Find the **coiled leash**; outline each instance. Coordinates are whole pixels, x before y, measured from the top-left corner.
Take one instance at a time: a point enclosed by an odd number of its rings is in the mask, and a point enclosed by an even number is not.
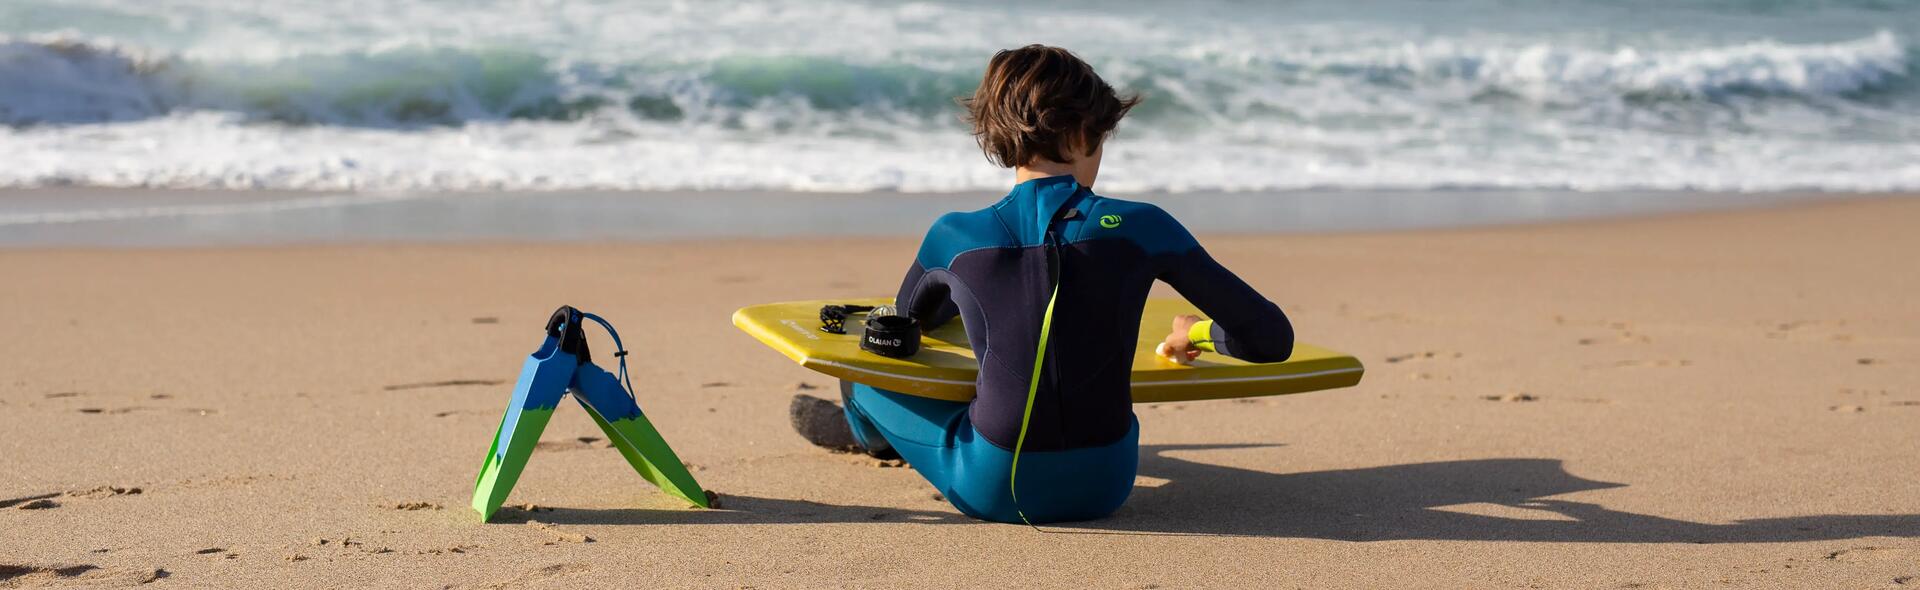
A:
[[[830,304],[822,307],[820,311],[821,331],[835,334],[846,334],[845,321],[851,314],[865,312],[864,329],[859,342],[860,348],[878,355],[893,358],[909,358],[920,350],[921,327],[918,321],[908,316],[899,314],[892,305],[874,306]]]
[[[831,304],[821,307],[819,314],[819,318],[822,324],[820,330],[824,332],[835,334],[845,334],[845,320],[853,313],[868,312],[875,308],[871,306]]]

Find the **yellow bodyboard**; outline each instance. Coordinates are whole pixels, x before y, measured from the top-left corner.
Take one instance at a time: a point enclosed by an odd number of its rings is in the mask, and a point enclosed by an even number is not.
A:
[[[828,304],[882,305],[892,303],[890,298],[788,302],[751,306],[736,311],[732,319],[738,328],[805,367],[830,376],[893,391],[941,400],[968,401],[974,397],[977,363],[960,321],[954,320],[924,335],[920,353],[905,359],[886,358],[858,348],[864,317],[857,314],[846,322],[846,335],[820,331],[819,309]],[[1191,365],[1179,365],[1160,357],[1154,350],[1164,338],[1173,315],[1200,313],[1184,300],[1154,298],[1145,305],[1131,373],[1133,402],[1140,403],[1255,397],[1297,393],[1352,386],[1360,382],[1364,369],[1358,358],[1309,344],[1297,343],[1290,359],[1281,363],[1251,363],[1218,354],[1207,354]]]

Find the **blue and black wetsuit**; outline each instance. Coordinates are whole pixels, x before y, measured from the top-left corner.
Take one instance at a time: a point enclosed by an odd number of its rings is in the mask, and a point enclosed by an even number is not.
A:
[[[1284,361],[1292,351],[1294,331],[1280,309],[1215,261],[1177,221],[1154,205],[1101,197],[1066,175],[1021,182],[1006,198],[984,210],[946,214],[930,230],[895,300],[898,308],[932,328],[960,316],[980,363],[976,398],[970,403],[939,401],[852,384],[846,411],[857,438],[870,449],[893,448],[963,512],[989,521],[1020,522],[1009,483],[1014,448],[1019,447],[1019,508],[1032,523],[1095,519],[1118,509],[1132,489],[1137,463],[1138,424],[1132,412],[1129,379],[1141,313],[1154,280],[1164,280],[1212,319],[1194,332],[1217,352],[1256,362]],[[1036,367],[1043,322],[1052,302],[1048,347]],[[1023,444],[1020,434],[1035,373],[1038,379]]]

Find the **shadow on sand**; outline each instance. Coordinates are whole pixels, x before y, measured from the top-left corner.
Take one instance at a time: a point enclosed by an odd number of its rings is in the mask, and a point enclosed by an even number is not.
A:
[[[1207,464],[1169,456],[1169,452],[1275,446],[1279,445],[1156,445],[1143,447],[1140,474],[1170,481],[1156,488],[1138,488],[1121,512],[1107,519],[1063,527],[1073,531],[1235,535],[1362,541],[1431,539],[1438,540],[1670,543],[1786,542],[1884,536],[1920,537],[1920,514],[1815,515],[1743,520],[1725,524],[1701,523],[1613,510],[1595,504],[1553,499],[1549,496],[1628,485],[1584,479],[1566,472],[1560,460],[1529,458],[1484,459],[1407,464],[1347,470],[1279,474]],[[1521,514],[1532,510],[1542,518],[1504,518],[1436,509],[1465,504],[1493,504]]]
[[[724,496],[719,510],[671,509],[592,509],[542,506],[533,512],[513,507],[504,507],[488,522],[495,523],[524,523],[532,521],[553,524],[678,525],[855,523],[903,522],[949,524],[979,522],[951,510],[904,510],[899,508],[828,504],[798,500],[729,495]]]
[[[1153,534],[1282,537],[1358,541],[1407,540],[1466,540],[1628,543],[1740,543],[1833,540],[1880,536],[1920,537],[1920,514],[1811,515],[1742,520],[1724,524],[1703,523],[1611,510],[1596,504],[1547,498],[1555,495],[1626,486],[1572,476],[1557,459],[1518,458],[1448,461],[1341,470],[1280,474],[1214,465],[1168,456],[1170,452],[1276,447],[1281,445],[1143,445],[1140,474],[1168,481],[1156,487],[1140,487],[1118,514],[1101,520],[1043,527],[1049,532],[1084,534]],[[728,495],[720,511],[622,509],[606,510],[559,508],[532,514],[505,508],[494,522],[538,521],[562,524],[738,524],[879,522],[945,524],[978,522],[949,509],[914,510]],[[1506,518],[1436,509],[1467,504],[1491,504],[1542,518]]]

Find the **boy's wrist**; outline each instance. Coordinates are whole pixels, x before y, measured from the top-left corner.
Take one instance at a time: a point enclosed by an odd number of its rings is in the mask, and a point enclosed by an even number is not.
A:
[[[1212,337],[1212,329],[1214,324],[1213,320],[1202,320],[1189,327],[1186,334],[1189,346],[1207,352],[1215,352]]]

